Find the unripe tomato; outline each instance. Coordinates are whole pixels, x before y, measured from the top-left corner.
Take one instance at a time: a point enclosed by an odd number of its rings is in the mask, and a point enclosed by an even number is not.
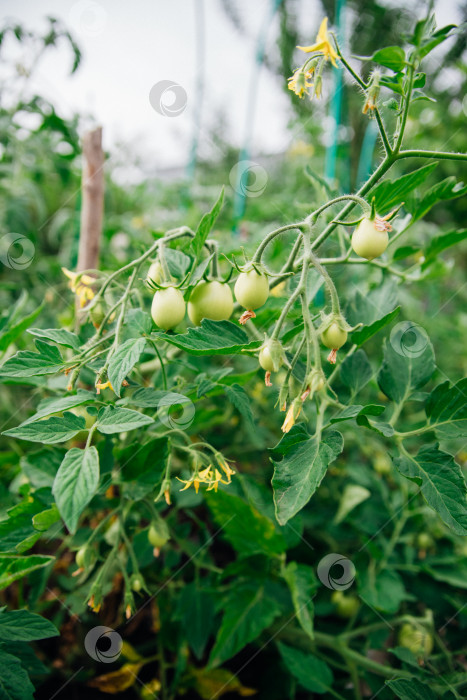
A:
[[[254,310],[264,305],[268,298],[269,294],[269,286],[267,278],[265,274],[260,274],[253,269],[247,272],[243,272],[239,275],[234,288],[235,296],[240,305],[249,310]]]
[[[381,452],[377,454],[374,460],[373,465],[374,469],[378,474],[382,475],[386,475],[391,473],[391,461],[389,457],[385,454]]]
[[[426,533],[421,533],[417,535],[416,543],[418,548],[424,550],[430,549],[434,546],[434,541],[430,534]]]
[[[159,290],[155,293],[152,303],[151,314],[155,324],[160,328],[164,330],[168,330],[173,328],[184,319],[186,307],[182,292],[174,287],[169,287]]]
[[[140,592],[142,588],[143,584],[141,580],[138,576],[133,576],[131,582],[131,587],[134,592]]]
[[[188,304],[188,315],[193,324],[199,325],[203,318],[219,321],[229,319],[233,311],[233,298],[229,285],[216,281],[207,282],[203,281],[196,286],[191,295]]]
[[[375,226],[375,222],[365,217],[357,226],[352,236],[351,243],[354,252],[359,256],[368,260],[372,260],[382,254],[387,248],[389,241],[387,230],[380,231]]]
[[[90,312],[89,312],[91,320],[93,324],[96,328],[100,327],[106,315],[106,313],[103,303],[98,302],[95,306],[91,308]]]
[[[341,329],[337,323],[333,322],[321,335],[321,339],[326,348],[333,349],[338,349],[342,347],[347,340],[348,335],[346,331]]]
[[[148,532],[148,539],[151,545],[157,549],[162,548],[167,542],[170,538],[169,530],[165,522],[162,520],[151,525]]]
[[[346,595],[341,591],[334,591],[331,597],[331,601],[336,607],[336,611],[339,616],[343,618],[351,618],[357,613],[360,607],[360,602],[357,596],[352,594]]]
[[[268,372],[274,372],[274,364],[269,347],[265,346],[267,347],[262,348],[259,354],[259,363],[262,368],[263,369]],[[279,359],[279,366],[282,365],[282,356]]]
[[[85,562],[86,546],[82,546],[76,553],[75,557],[75,561],[78,567],[81,568],[85,568]]]
[[[408,649],[417,657],[424,657],[429,655],[433,648],[433,637],[427,629],[420,627],[416,627],[409,623],[404,623],[399,631],[398,640],[399,645]]]
[[[150,267],[149,267],[147,275],[147,279],[157,284],[161,284],[164,278],[163,269],[161,263],[158,261],[154,261],[156,262],[151,263]]]

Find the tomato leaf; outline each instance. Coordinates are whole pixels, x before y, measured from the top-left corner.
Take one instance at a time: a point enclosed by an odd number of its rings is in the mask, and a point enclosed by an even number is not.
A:
[[[58,636],[59,632],[55,626],[48,620],[40,616],[25,609],[18,610],[0,611],[0,642],[19,641],[25,642],[43,639]]]
[[[32,328],[28,330],[31,335],[48,340],[54,343],[76,350],[80,348],[80,341],[77,335],[65,329],[44,329]]]
[[[393,181],[389,180],[385,180],[374,188],[372,192],[372,197],[375,197],[376,208],[380,214],[384,214],[407,199],[407,195],[423,183],[429,176],[437,166],[437,163],[430,163],[414,171],[408,173]]]
[[[333,431],[324,432],[320,439],[315,436],[311,437],[302,427],[296,426],[288,433],[272,451],[272,461],[275,467],[272,482],[277,519],[282,526],[299,511],[304,507],[319,486],[326,472],[328,465],[337,458],[343,448],[343,439],[340,433]]]
[[[36,555],[23,556],[12,554],[0,553],[0,590],[6,588],[15,581],[24,577],[36,570],[45,566],[54,561],[54,557],[50,556]]]
[[[14,438],[47,444],[53,444],[66,441],[72,438],[80,431],[85,429],[85,420],[82,416],[77,416],[67,411],[63,417],[53,416],[47,419],[31,423],[27,421],[19,426],[3,432],[3,434]]]
[[[300,685],[312,692],[319,694],[325,694],[331,689],[333,682],[333,675],[331,670],[326,663],[312,654],[304,652],[279,642],[278,646],[281,656],[289,672],[296,678]]]
[[[157,338],[170,343],[193,355],[236,354],[245,349],[253,349],[259,347],[263,341],[251,340],[243,329],[229,321],[215,321],[203,319],[200,327],[190,328],[186,334],[152,334]]]
[[[0,376],[7,377],[28,377],[44,375],[56,373],[62,369],[64,365],[62,357],[58,349],[53,346],[48,346],[50,350],[44,349],[45,344],[40,345],[42,352],[20,351],[6,361],[0,369]]]
[[[251,408],[249,396],[243,387],[237,384],[234,384],[230,386],[225,386],[225,392],[228,399],[243,417],[249,425],[254,428],[255,424]]]
[[[409,455],[405,450],[400,456],[394,459],[394,463],[401,474],[420,486],[421,492],[428,504],[455,533],[462,535],[467,535],[467,506],[466,501],[467,489],[464,477],[461,469],[452,456],[439,450],[437,444],[426,445],[420,449],[416,456]]]
[[[199,224],[195,235],[191,243],[191,248],[197,259],[200,255],[204,245],[211,231],[223,205],[224,195],[224,189],[223,187],[218,198],[211,211],[204,214]]]
[[[73,448],[67,452],[56,475],[52,491],[60,514],[71,533],[75,533],[80,515],[95,493],[99,482],[99,456],[96,448],[92,446],[85,449]]]
[[[313,626],[314,610],[313,597],[318,587],[318,582],[312,568],[306,565],[292,561],[286,567],[284,571],[284,576],[289,588],[294,608],[298,620],[302,628],[312,640],[313,638]]]
[[[409,600],[413,599],[405,590],[402,580],[397,572],[390,570],[383,570],[376,575],[373,567],[369,567],[367,571],[363,571],[359,580],[359,594],[365,603],[376,610],[390,614],[395,614],[404,600]]]
[[[27,673],[21,664],[20,659],[0,648],[0,698],[3,700],[34,700],[34,695],[35,689],[31,682]]]
[[[371,56],[356,56],[354,57],[362,61],[371,61],[388,68],[396,72],[402,71],[405,67],[406,59],[404,50],[398,46],[390,46],[378,50]]]
[[[111,406],[107,406],[99,411],[96,427],[99,432],[105,434],[121,433],[148,425],[154,422],[154,419],[141,413],[130,409]]]
[[[121,393],[122,383],[125,378],[130,372],[138,361],[141,354],[144,350],[146,343],[146,338],[130,338],[117,348],[116,352],[113,354],[109,363],[108,374],[108,378],[116,394],[120,397]]]
[[[430,423],[439,439],[461,437],[467,437],[467,377],[451,387],[449,380],[439,385],[433,390],[428,399],[425,406],[426,413]]]

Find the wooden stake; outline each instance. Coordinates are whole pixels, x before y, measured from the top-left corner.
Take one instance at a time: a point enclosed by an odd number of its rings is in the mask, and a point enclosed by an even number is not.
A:
[[[83,141],[82,201],[78,260],[77,271],[92,269],[98,269],[100,244],[102,229],[104,194],[104,154],[102,148],[102,126],[84,134]]]

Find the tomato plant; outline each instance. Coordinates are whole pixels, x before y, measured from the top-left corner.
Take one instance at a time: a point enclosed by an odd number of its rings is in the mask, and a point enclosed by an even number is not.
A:
[[[430,100],[423,65],[432,50],[455,34],[452,25],[438,29],[431,14],[418,22],[406,45],[386,47],[358,60],[375,68],[357,73],[324,20],[314,43],[299,48],[303,61],[287,82],[294,99],[320,98],[333,70],[343,70],[363,100],[357,115],[377,128],[381,157],[362,184],[349,194],[306,168],[307,205],[287,197],[286,221],[271,224],[269,199],[242,252],[225,219],[233,193],[222,190],[212,208],[201,215],[197,204],[164,233],[154,227],[122,258],[98,270],[64,271],[61,292],[67,308],[59,313],[49,301],[32,310],[18,293],[21,270],[0,322],[1,380],[10,413],[1,461],[0,582],[4,606],[0,611],[0,696],[27,700],[37,684],[39,697],[51,697],[67,688],[133,697],[217,697],[227,692],[268,698],[337,697],[461,698],[465,689],[466,485],[464,480],[467,378],[462,378],[465,317],[461,307],[456,331],[431,324],[433,289],[453,292],[448,283],[460,273],[443,256],[455,244],[459,268],[466,232],[451,219],[433,220],[437,205],[458,200],[467,190],[456,178],[467,159],[464,153],[410,146],[411,137],[420,139],[423,126],[410,130],[420,104]],[[452,175],[427,187],[437,163],[450,164]],[[97,644],[103,627],[114,655]],[[10,412],[17,395],[25,397],[24,405]],[[25,643],[36,641],[41,663]],[[46,681],[42,661],[54,659]]]

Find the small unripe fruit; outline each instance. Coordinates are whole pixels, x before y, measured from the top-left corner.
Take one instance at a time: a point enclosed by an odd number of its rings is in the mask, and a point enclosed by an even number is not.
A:
[[[354,252],[359,256],[368,260],[371,260],[381,255],[388,247],[389,239],[387,229],[386,231],[382,225],[383,231],[375,226],[377,220],[373,221],[365,217],[358,225],[352,236],[351,243]]]
[[[333,322],[321,335],[321,339],[326,348],[333,349],[339,349],[346,343],[348,335],[347,331],[341,329],[337,323]]]
[[[334,591],[331,597],[331,601],[336,607],[337,614],[343,618],[351,618],[357,613],[360,607],[360,602],[357,596],[352,594],[346,595],[341,591]]]
[[[429,656],[433,648],[433,638],[429,631],[422,627],[417,627],[409,623],[404,623],[399,631],[398,640],[399,645],[409,649],[417,658]]]
[[[148,531],[148,539],[151,545],[156,549],[160,549],[167,543],[170,538],[169,530],[164,520],[161,520],[156,523],[152,523]]]
[[[274,372],[274,364],[269,347],[263,347],[259,354],[259,363],[262,368],[263,369],[268,372]],[[279,361],[279,367],[282,363],[282,357]]]
[[[188,315],[193,324],[199,325],[203,318],[219,321],[229,319],[233,311],[233,298],[229,285],[216,281],[207,282],[203,281],[196,286],[191,295],[188,304]]]
[[[269,294],[269,286],[267,278],[265,274],[260,274],[253,269],[247,272],[243,272],[239,275],[234,288],[235,296],[240,305],[249,310],[254,310],[259,308],[264,305],[268,298]]]
[[[75,557],[75,561],[78,567],[81,568],[85,568],[85,559],[86,547],[81,547],[76,553]]]
[[[147,275],[147,279],[157,284],[161,284],[164,278],[162,264],[158,261],[154,261],[150,266]]]
[[[185,315],[185,311],[186,307],[182,292],[178,289],[174,287],[169,287],[159,290],[155,293],[152,304],[151,313],[154,323],[160,328],[164,330],[172,329],[182,321]]]

